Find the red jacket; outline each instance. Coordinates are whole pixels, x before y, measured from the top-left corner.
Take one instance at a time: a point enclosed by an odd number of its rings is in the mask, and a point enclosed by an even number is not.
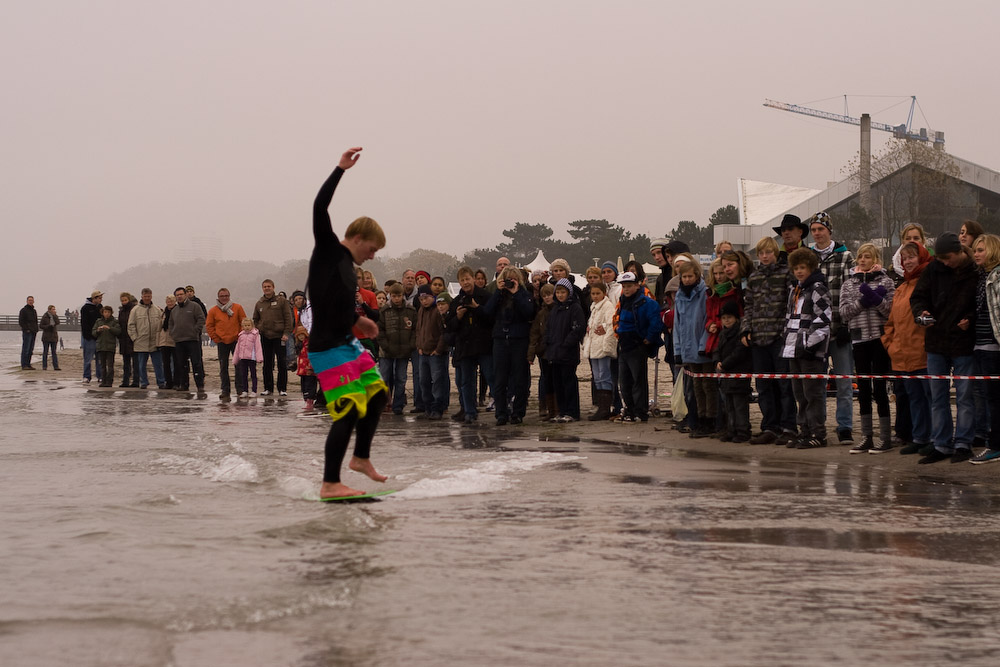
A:
[[[736,288],[732,288],[721,297],[714,293],[709,296],[706,301],[706,321],[705,326],[709,333],[706,345],[705,352],[706,356],[711,355],[718,346],[719,336],[722,330],[721,317],[721,311],[724,304],[733,301],[738,304],[741,319],[743,315],[743,306],[740,292]],[[711,333],[710,326],[714,323],[716,326],[716,331]]]

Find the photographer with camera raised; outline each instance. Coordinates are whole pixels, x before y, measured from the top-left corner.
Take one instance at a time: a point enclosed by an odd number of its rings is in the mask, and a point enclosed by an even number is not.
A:
[[[493,384],[492,337],[493,321],[482,306],[490,300],[490,293],[475,284],[475,274],[469,266],[463,266],[458,269],[457,274],[460,290],[451,303],[446,322],[446,329],[455,335],[453,358],[455,363],[455,380],[458,390],[461,410],[451,417],[469,424],[477,420],[478,415],[477,392],[477,366],[489,386]]]
[[[530,380],[530,370],[527,355],[531,323],[535,312],[535,305],[524,274],[519,268],[507,266],[498,278],[496,290],[484,307],[486,314],[493,318],[493,393],[497,426],[509,423],[520,424],[525,416]]]

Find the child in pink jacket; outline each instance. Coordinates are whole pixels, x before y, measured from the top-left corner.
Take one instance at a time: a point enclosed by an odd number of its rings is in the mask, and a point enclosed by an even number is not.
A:
[[[242,322],[242,329],[238,336],[233,354],[233,363],[236,369],[235,375],[236,389],[239,397],[248,398],[248,374],[252,382],[252,391],[249,396],[254,398],[257,393],[257,364],[262,363],[263,353],[259,331],[254,326],[253,319],[245,318]]]

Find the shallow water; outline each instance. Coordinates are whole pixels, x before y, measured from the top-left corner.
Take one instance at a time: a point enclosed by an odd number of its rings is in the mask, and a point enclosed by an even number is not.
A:
[[[326,420],[296,418],[297,401],[223,405],[150,392],[101,392],[70,383],[31,381],[0,374],[0,479],[5,509],[0,531],[0,665],[242,665],[643,664],[731,665],[994,664],[999,656],[1000,586],[1000,496],[989,487],[945,484],[854,464],[766,464],[746,456],[713,457],[667,448],[545,439],[516,430],[385,419],[372,456],[398,493],[378,503],[330,506],[316,502]],[[344,480],[366,489],[377,486],[350,473]]]

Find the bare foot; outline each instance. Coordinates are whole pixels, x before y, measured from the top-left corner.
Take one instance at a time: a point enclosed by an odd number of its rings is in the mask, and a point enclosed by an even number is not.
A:
[[[347,486],[342,483],[332,483],[324,482],[321,487],[320,496],[321,499],[328,498],[337,498],[364,495],[364,491],[357,490]]]
[[[382,483],[388,479],[387,476],[379,474],[371,463],[369,459],[363,459],[353,456],[349,464],[349,468],[354,471],[365,475],[374,481]]]

